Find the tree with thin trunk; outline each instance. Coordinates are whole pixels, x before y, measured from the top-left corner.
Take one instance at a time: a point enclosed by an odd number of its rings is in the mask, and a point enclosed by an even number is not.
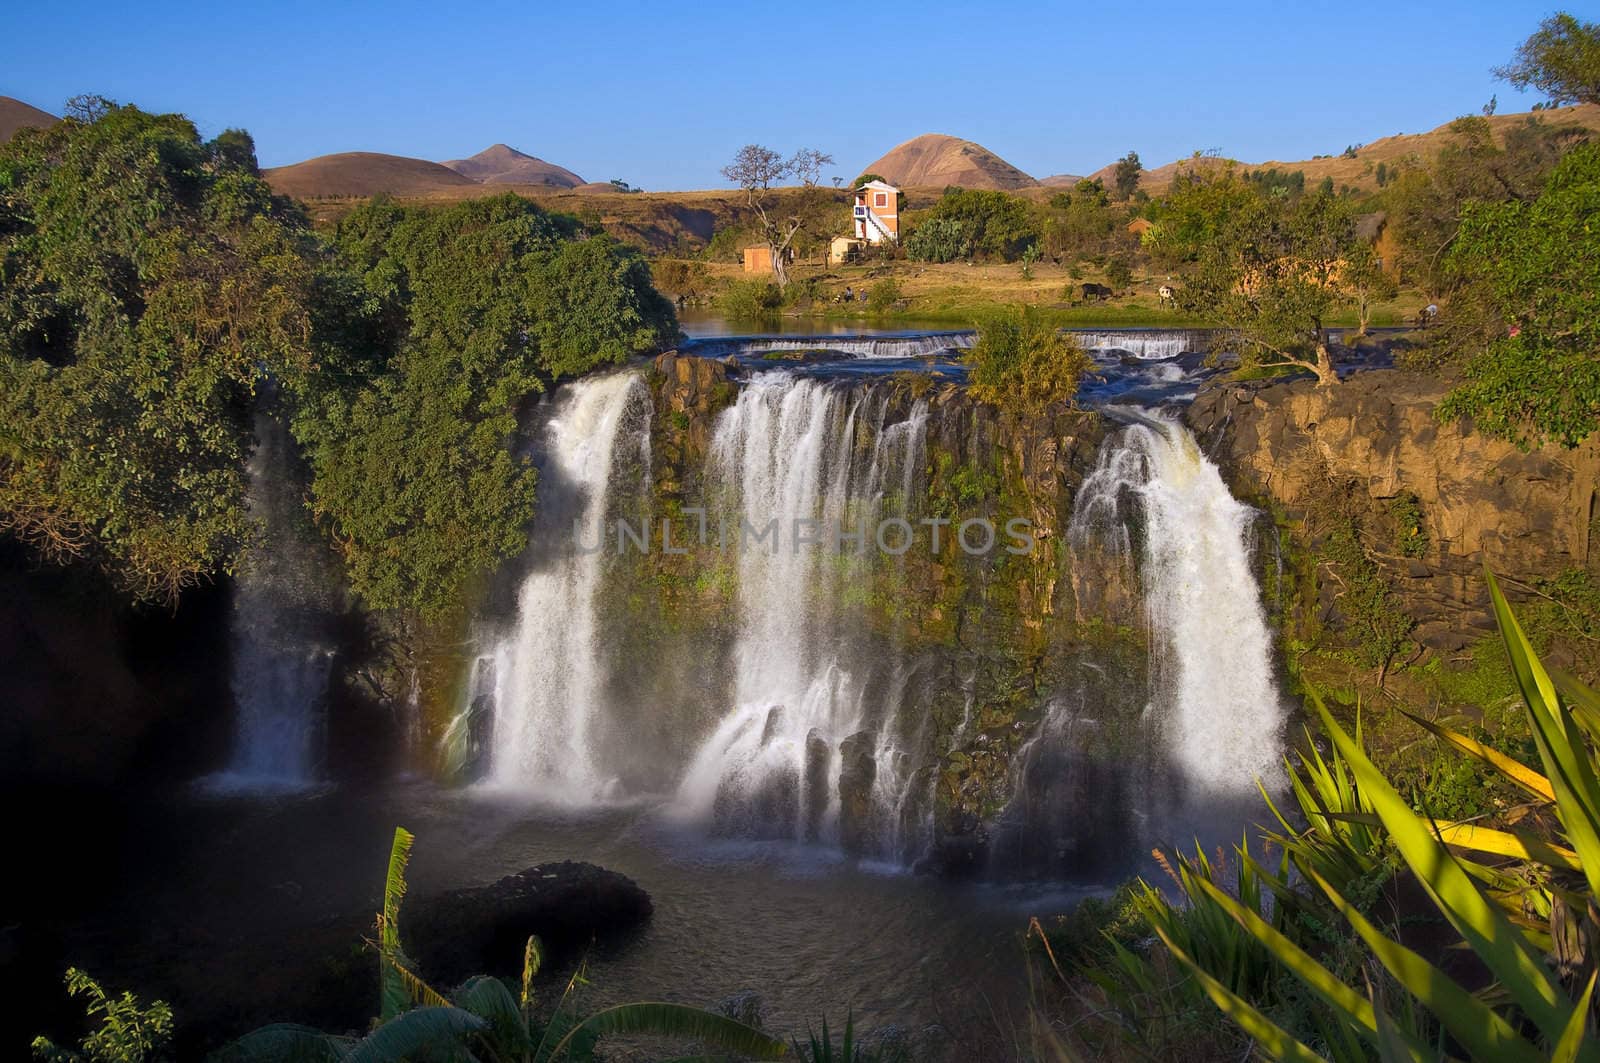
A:
[[[1562,11],[1543,21],[1538,30],[1520,46],[1512,63],[1494,70],[1495,75],[1522,90],[1532,87],[1543,93],[1556,103],[1600,103],[1600,24],[1581,21]]]
[[[1178,297],[1179,308],[1211,321],[1219,331],[1212,343],[1212,354],[1234,353],[1244,367],[1281,365],[1309,369],[1325,387],[1339,381],[1326,338],[1325,321],[1356,301],[1342,277],[1347,256],[1360,243],[1350,205],[1331,192],[1319,191],[1292,201],[1268,196],[1230,166],[1220,170],[1183,174],[1175,183],[1152,233],[1160,256],[1187,269],[1187,279]]]
[[[745,191],[748,204],[756,216],[763,240],[769,251],[774,279],[780,287],[785,287],[789,280],[785,258],[796,237],[804,227],[804,218],[797,213],[783,218],[775,215],[776,204],[771,194],[772,186],[787,177],[798,176],[806,188],[814,188],[823,168],[834,163],[832,157],[814,149],[802,149],[786,160],[781,154],[759,144],[749,144],[740,149],[730,164],[722,168],[723,177]]]

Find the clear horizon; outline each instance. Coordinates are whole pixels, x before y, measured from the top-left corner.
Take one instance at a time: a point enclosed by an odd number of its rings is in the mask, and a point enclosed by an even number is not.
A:
[[[207,137],[231,126],[249,130],[265,167],[346,151],[372,151],[439,161],[470,156],[497,142],[571,169],[589,181],[622,180],[653,191],[727,187],[718,170],[742,144],[756,141],[786,152],[813,146],[837,160],[824,177],[851,178],[892,147],[925,132],[947,133],[977,142],[1036,178],[1092,172],[1132,149],[1151,167],[1211,149],[1250,162],[1305,159],[1399,133],[1423,133],[1498,96],[1500,112],[1525,111],[1543,97],[1517,92],[1491,74],[1553,8],[1538,3],[1473,3],[1355,6],[1286,12],[1254,3],[1196,6],[1142,19],[1076,5],[1016,6],[999,13],[936,2],[896,18],[829,4],[799,12],[749,12],[718,1],[675,13],[638,5],[540,11],[496,5],[451,20],[418,5],[280,6],[272,16],[187,3],[153,4],[132,18],[107,5],[73,4],[0,12],[0,92],[54,113],[75,93],[97,93],[150,110],[187,113]]]

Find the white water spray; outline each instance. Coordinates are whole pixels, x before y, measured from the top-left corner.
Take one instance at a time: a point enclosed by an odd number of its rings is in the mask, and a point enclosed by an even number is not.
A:
[[[832,841],[858,831],[857,847],[896,857],[913,843],[904,824],[912,773],[907,766],[915,737],[901,733],[898,692],[904,689],[903,677],[890,683],[891,697],[868,701],[865,682],[874,663],[850,657],[839,606],[843,580],[867,577],[843,564],[832,546],[800,547],[788,537],[798,521],[818,520],[823,528],[876,527],[887,493],[901,496],[893,514],[912,493],[928,416],[920,402],[906,421],[884,425],[885,405],[814,381],[770,373],[750,383],[720,420],[713,440],[712,473],[737,498],[730,520],[760,528],[776,517],[781,536],[774,548],[745,542],[738,559],[740,627],[735,654],[734,706],[699,749],[680,785],[676,804],[682,816],[746,835]],[[856,444],[860,428],[872,433],[871,449]]]
[[[1253,511],[1232,497],[1215,466],[1202,455],[1192,434],[1180,424],[1154,415],[1143,415],[1103,449],[1098,468],[1084,483],[1075,506],[1071,535],[1110,534],[1113,548],[1129,549],[1133,543],[1123,499],[1136,499],[1143,518],[1141,577],[1152,645],[1152,674],[1157,708],[1163,712],[1170,755],[1190,783],[1210,793],[1248,792],[1258,778],[1274,780],[1280,771],[1283,708],[1273,675],[1270,637],[1251,562],[1250,535]]]
[[[605,552],[592,547],[602,543],[615,462],[625,448],[648,448],[649,396],[637,374],[618,374],[584,380],[568,386],[546,430],[547,459],[543,462],[535,540],[540,549],[519,591],[517,627],[492,650],[493,720],[491,782],[561,803],[588,804],[607,797],[612,784],[598,765],[592,726],[602,711],[603,657],[597,638],[595,597],[603,572]]]
[[[245,557],[235,584],[230,620],[231,656],[230,685],[235,705],[235,734],[229,761],[223,771],[202,781],[202,786],[216,791],[273,792],[301,790],[316,783],[323,767],[328,689],[334,651],[324,629],[332,610],[326,594],[334,579],[304,519],[297,477],[292,474],[293,444],[285,427],[264,410],[254,418],[255,447],[248,461],[247,505],[261,537]]]

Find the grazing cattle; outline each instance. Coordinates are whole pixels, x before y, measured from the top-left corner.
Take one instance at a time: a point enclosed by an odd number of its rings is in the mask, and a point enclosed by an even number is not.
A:
[[[1084,300],[1094,299],[1101,300],[1112,297],[1114,293],[1110,287],[1095,283],[1085,283],[1081,285],[1082,296]]]
[[[1159,297],[1163,304],[1170,304],[1175,302],[1176,291],[1171,285],[1162,285],[1158,290]]]

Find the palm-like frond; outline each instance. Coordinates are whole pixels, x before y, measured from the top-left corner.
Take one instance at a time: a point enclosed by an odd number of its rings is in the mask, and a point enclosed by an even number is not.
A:
[[[226,1045],[210,1057],[212,1063],[338,1063],[349,1055],[352,1043],[349,1039],[336,1037],[306,1026],[288,1023],[279,1023],[262,1027]]]
[[[385,1021],[393,1019],[411,1003],[411,994],[400,968],[403,954],[399,932],[399,910],[407,889],[406,872],[415,836],[402,827],[396,827],[386,874],[383,903],[377,926],[380,954],[380,1018]]]
[[[488,1029],[486,1021],[459,1008],[426,1006],[412,1009],[381,1025],[353,1046],[344,1058],[345,1063],[392,1063],[396,1061],[435,1058],[462,1058],[469,1038]]]
[[[643,1034],[685,1038],[701,1041],[714,1048],[763,1060],[783,1058],[787,1051],[787,1044],[754,1028],[727,1017],[698,1008],[663,1002],[639,1002],[620,1005],[602,1010],[582,1021],[556,1045],[549,1058],[560,1061],[571,1042],[582,1034],[590,1033],[600,1037],[616,1034]]]

